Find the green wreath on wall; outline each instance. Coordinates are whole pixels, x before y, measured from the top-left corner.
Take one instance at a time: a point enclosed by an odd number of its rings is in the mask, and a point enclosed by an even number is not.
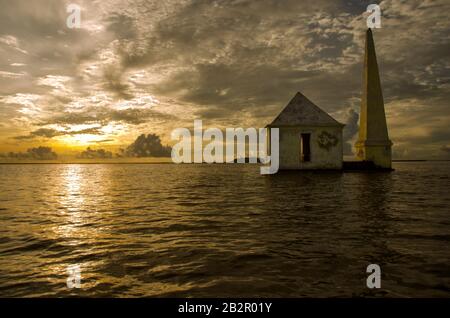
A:
[[[338,139],[336,136],[329,133],[325,131],[322,131],[318,137],[318,144],[320,148],[323,148],[327,150],[328,151],[332,148],[336,146],[338,143]]]

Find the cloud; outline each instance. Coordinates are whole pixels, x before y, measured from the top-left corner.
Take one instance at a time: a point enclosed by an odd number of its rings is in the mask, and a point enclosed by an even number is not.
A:
[[[13,137],[17,140],[22,140],[33,139],[37,137],[41,137],[50,139],[55,137],[69,135],[71,136],[84,134],[99,135],[103,134],[103,132],[99,129],[101,128],[93,127],[95,128],[90,128],[79,130],[69,131],[52,129],[50,128],[41,128],[30,133],[29,135],[19,136]]]
[[[15,139],[19,140],[23,140],[32,139],[38,137],[52,138],[58,136],[64,135],[64,132],[53,129],[42,128],[32,132],[28,135],[20,136],[16,136]]]
[[[353,139],[354,136],[358,133],[359,129],[358,121],[359,119],[359,114],[356,112],[351,108],[350,107],[347,111],[346,115],[347,117],[345,122],[345,126],[343,131],[344,149],[344,155],[352,155],[353,153],[352,149],[353,147],[352,143]]]
[[[130,99],[133,97],[129,90],[129,85],[123,83],[122,77],[123,75],[121,69],[116,66],[112,65],[108,65],[104,70],[104,78],[105,82],[104,87],[108,90],[116,94],[120,98],[126,99]]]
[[[60,125],[67,133],[76,125],[123,125],[129,136],[138,134],[144,124],[158,129],[158,135],[163,138],[174,128],[190,125],[193,118],[207,119],[219,126],[265,126],[299,90],[329,113],[341,113],[349,108],[357,109],[354,103],[361,95],[366,6],[374,1],[318,0],[229,0],[131,0],[77,1],[83,9],[81,30],[66,28],[66,2],[57,0],[0,0],[0,123],[12,128],[2,138],[20,135],[22,140],[58,134],[55,130],[35,132],[36,127],[50,129]],[[447,142],[450,90],[450,64],[448,60],[450,20],[446,17],[450,6],[446,0],[417,0],[403,1],[385,0],[380,2],[382,13],[382,28],[374,31],[390,135],[395,147],[410,148],[410,156],[425,154],[442,156],[441,146]],[[141,96],[151,96],[163,103],[156,105],[139,105]],[[354,115],[347,124],[346,134],[353,132]],[[111,139],[113,133],[103,135],[105,140]]]
[[[23,54],[28,54],[28,52],[20,48],[19,42],[17,38],[13,36],[9,35],[5,35],[1,37],[0,38],[0,44],[6,45],[6,46],[18,51],[19,52]]]
[[[110,16],[106,18],[107,29],[117,35],[117,39],[124,40],[128,41],[136,38],[137,34],[137,28],[135,19],[131,16],[124,13],[114,12]]]
[[[115,140],[113,139],[105,139],[101,140],[93,141],[93,143],[100,144],[105,143],[112,142]]]
[[[114,109],[110,107],[87,107],[79,111],[69,112],[64,112],[58,115],[52,116],[40,124],[43,125],[49,125],[53,124],[64,125],[97,124],[105,125],[112,122],[128,124],[133,125],[137,125],[148,122],[152,120],[170,120],[176,118],[176,116],[159,112],[150,108],[133,108],[131,107],[123,109]]]
[[[27,74],[21,73],[10,72],[0,71],[0,77],[14,79],[22,77],[26,75]]]

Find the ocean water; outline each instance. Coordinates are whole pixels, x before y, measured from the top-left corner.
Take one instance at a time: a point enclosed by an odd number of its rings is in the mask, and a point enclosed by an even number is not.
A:
[[[393,173],[370,173],[308,172],[282,173],[272,176],[261,176],[257,165],[96,164],[90,165],[41,164],[37,165],[0,165],[0,296],[53,297],[75,296],[108,297],[338,297],[364,296],[387,297],[450,297],[450,198],[449,193],[450,163],[446,162],[395,163]],[[381,289],[371,290],[366,287],[366,269],[369,264],[378,264],[381,268]],[[80,270],[80,288],[68,288],[67,282],[74,267]]]

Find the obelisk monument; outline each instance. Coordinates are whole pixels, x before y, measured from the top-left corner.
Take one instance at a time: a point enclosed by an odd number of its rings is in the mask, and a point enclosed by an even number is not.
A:
[[[360,118],[359,138],[355,145],[357,153],[357,159],[365,161],[370,161],[374,163],[377,168],[391,169],[391,151],[392,143],[389,138],[387,126],[382,92],[374,42],[371,29],[367,29],[366,36],[365,54],[363,76],[363,92],[361,105]]]

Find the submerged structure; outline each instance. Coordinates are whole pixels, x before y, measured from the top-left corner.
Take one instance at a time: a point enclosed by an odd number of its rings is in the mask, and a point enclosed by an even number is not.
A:
[[[270,141],[270,132],[271,128],[279,128],[279,169],[342,169],[343,161],[343,129],[344,125],[338,122],[299,92],[295,96],[275,119],[267,127]]]
[[[276,118],[267,127],[270,152],[270,129],[279,128],[279,169],[299,169],[303,170],[322,169],[368,170],[385,169],[391,169],[391,148],[393,144],[389,139],[382,92],[372,32],[369,28],[366,33],[366,39],[363,78],[363,89],[360,116],[359,138],[355,145],[357,161],[349,162],[343,162],[343,125],[313,103],[302,94],[298,92],[295,96]]]
[[[366,40],[364,64],[363,77],[363,91],[361,104],[360,119],[359,138],[355,145],[357,158],[362,161],[371,162],[376,168],[391,169],[391,148],[393,144],[389,139],[382,92],[378,67],[374,43],[371,28],[366,31]]]

